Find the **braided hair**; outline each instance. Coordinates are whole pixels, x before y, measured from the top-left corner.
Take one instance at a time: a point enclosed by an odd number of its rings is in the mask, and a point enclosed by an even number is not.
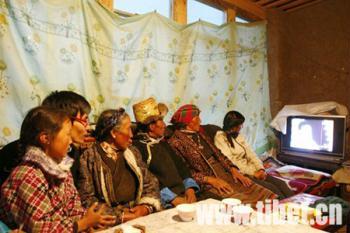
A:
[[[245,118],[240,112],[236,111],[229,111],[225,116],[223,122],[223,129],[225,132],[227,136],[229,142],[232,147],[234,148],[234,144],[232,140],[232,138],[236,138],[238,135],[238,133],[229,131],[232,129],[232,128],[240,125],[244,123],[245,119]]]
[[[122,121],[128,114],[126,113],[124,108],[120,108],[118,109],[109,109],[102,112],[97,121],[96,128],[93,134],[97,140],[98,141],[103,141],[107,140],[110,136],[110,132],[114,129],[118,129],[120,126]]]

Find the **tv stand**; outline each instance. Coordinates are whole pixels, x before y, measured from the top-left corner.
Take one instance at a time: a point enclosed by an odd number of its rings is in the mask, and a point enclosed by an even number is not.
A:
[[[292,153],[287,153],[283,152],[285,153],[279,153],[277,157],[281,162],[288,164],[297,165],[301,167],[332,173],[338,169],[344,160],[343,158],[338,158],[322,156],[315,155],[309,154],[306,155],[302,153],[290,152]]]

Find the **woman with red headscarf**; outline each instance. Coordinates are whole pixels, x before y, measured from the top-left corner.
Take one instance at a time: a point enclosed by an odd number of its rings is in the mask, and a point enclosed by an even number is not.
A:
[[[176,128],[175,132],[169,140],[169,143],[179,156],[180,155],[186,161],[196,182],[201,185],[203,191],[210,192],[217,196],[224,198],[235,198],[239,199],[244,203],[254,204],[259,201],[276,198],[277,195],[266,189],[254,183],[248,178],[241,174],[237,168],[216,148],[213,141],[204,131],[201,127],[200,110],[194,105],[187,104],[181,107],[176,111],[172,117],[171,122]]]

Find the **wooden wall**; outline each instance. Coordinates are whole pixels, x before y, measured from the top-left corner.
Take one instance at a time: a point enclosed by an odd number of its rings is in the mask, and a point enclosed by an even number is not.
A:
[[[270,88],[271,107],[273,116],[286,104],[298,104],[323,101],[336,101],[346,105],[350,111],[350,0],[326,0],[319,3],[300,10],[288,13],[283,13],[276,11],[268,11],[268,60],[269,66]]]

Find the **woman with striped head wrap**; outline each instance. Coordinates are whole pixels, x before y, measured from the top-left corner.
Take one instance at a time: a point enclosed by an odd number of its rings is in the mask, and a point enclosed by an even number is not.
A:
[[[210,138],[201,126],[200,111],[198,107],[190,103],[179,108],[174,114],[171,119],[171,123],[175,126],[176,129],[173,135],[169,140],[171,146],[187,163],[196,182],[201,185],[203,190],[221,198],[235,198],[239,199],[244,203],[254,204],[258,201],[275,198],[277,195],[253,182],[248,178],[241,174],[232,162],[223,155],[219,151],[214,144],[213,139]]]

